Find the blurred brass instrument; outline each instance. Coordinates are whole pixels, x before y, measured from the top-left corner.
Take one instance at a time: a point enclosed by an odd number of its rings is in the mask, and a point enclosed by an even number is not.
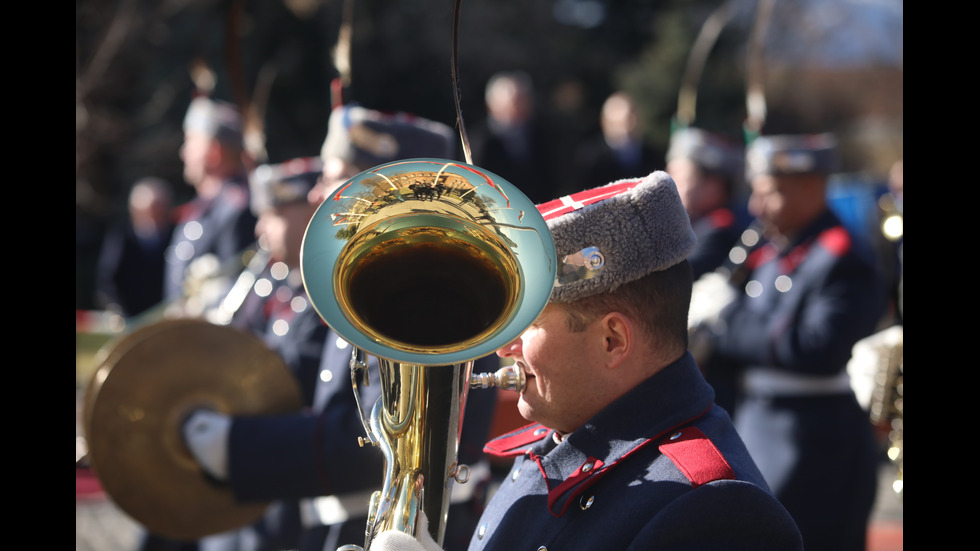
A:
[[[155,318],[171,319],[176,318],[201,318],[223,325],[229,323],[233,315],[241,305],[257,278],[269,264],[270,260],[269,252],[261,238],[223,263],[219,262],[214,255],[205,255],[195,260],[187,267],[182,296],[155,307],[149,315],[137,321],[139,325]]]
[[[897,472],[892,484],[893,492],[903,497],[903,439],[904,397],[903,378],[904,372],[903,325],[894,325],[865,338],[855,344],[847,368],[857,400],[867,409],[872,424],[885,446],[887,456],[896,466]]]
[[[427,517],[429,534],[442,546],[452,483],[465,483],[469,468],[456,460],[468,389],[492,386],[522,390],[524,373],[512,366],[492,375],[472,373],[473,361],[506,345],[529,326],[548,302],[557,271],[556,253],[550,231],[534,205],[514,185],[476,166],[443,159],[412,159],[379,165],[350,179],[321,204],[306,230],[301,255],[302,276],[309,296],[320,317],[355,348],[351,363],[354,391],[365,373],[364,353],[379,357],[382,394],[367,418],[360,409],[367,436],[359,442],[379,447],[385,458],[384,485],[371,498],[364,547],[345,546],[340,549],[370,549],[372,539],[384,530],[399,530],[415,537],[421,512]]]

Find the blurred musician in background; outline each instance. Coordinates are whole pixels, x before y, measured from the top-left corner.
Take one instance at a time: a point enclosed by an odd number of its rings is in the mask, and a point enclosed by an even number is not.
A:
[[[188,289],[189,283],[199,283],[219,273],[237,274],[243,265],[240,255],[254,243],[256,218],[249,208],[247,155],[244,148],[242,118],[234,106],[199,95],[192,100],[184,120],[184,140],[180,152],[186,182],[194,188],[195,196],[191,201],[179,207],[178,223],[166,255],[167,271],[164,293],[165,299],[171,301],[193,295],[208,303],[223,296],[230,282],[204,293],[199,289]],[[190,315],[199,315],[208,304],[188,304]]]
[[[198,94],[191,101],[183,122],[184,139],[180,151],[185,182],[194,188],[195,195],[189,202],[177,207],[176,224],[165,252],[165,272],[163,284],[164,317],[195,317],[203,315],[228,292],[232,277],[244,267],[242,253],[254,244],[256,218],[249,206],[247,155],[244,147],[243,122],[239,112],[233,105]],[[196,542],[176,542],[147,533],[141,535],[138,546],[141,551],[188,551],[196,549]]]
[[[312,408],[322,353],[328,330],[306,297],[300,271],[300,250],[305,229],[317,206],[308,203],[307,196],[319,178],[321,166],[319,158],[298,158],[277,165],[261,164],[250,176],[251,209],[258,218],[256,234],[269,251],[268,266],[254,283],[243,305],[255,307],[239,309],[231,324],[252,330],[262,337],[268,346],[281,356],[299,384],[305,408]],[[198,543],[201,551],[237,551],[265,549],[295,549],[299,547],[301,528],[298,499],[273,501],[262,518],[245,528],[204,538]],[[269,455],[289,452],[286,448],[260,446],[249,451],[248,464],[270,461]],[[226,480],[227,473],[214,473]],[[234,449],[216,453],[236,453]]]
[[[263,519],[243,529],[201,540],[201,551],[250,551],[264,549],[333,550],[344,544],[363,544],[371,493],[380,489],[384,471],[382,453],[371,446],[359,447],[357,437],[365,435],[351,383],[350,366],[352,347],[324,324],[307,299],[298,278],[287,296],[268,296],[267,341],[283,355],[300,381],[307,409],[299,414],[279,416],[227,416],[204,410],[192,415],[182,430],[194,457],[210,475],[230,486],[239,501],[276,501]],[[410,157],[454,158],[455,139],[449,126],[405,113],[383,113],[356,106],[341,106],[333,111],[321,155],[322,171],[313,178],[306,171],[293,177],[256,178],[253,184],[253,204],[260,215],[257,229],[269,238],[267,243],[274,260],[285,261],[291,275],[299,276],[299,252],[306,227],[317,206],[351,176],[382,163]],[[484,504],[484,494],[490,473],[481,449],[487,438],[496,399],[494,390],[476,390],[468,398],[459,455],[460,462],[472,466],[468,483],[455,485],[446,533],[447,549],[464,549]],[[381,395],[376,359],[369,358],[371,386],[357,385],[360,404],[369,410]],[[475,371],[494,371],[500,366],[497,357],[489,356],[476,361]],[[309,337],[285,346],[289,333],[301,327]],[[258,173],[289,174],[286,163]]]
[[[686,127],[677,130],[672,134],[666,158],[666,170],[674,180],[685,208],[689,215],[697,240],[697,245],[688,258],[692,268],[694,281],[728,261],[728,253],[735,244],[748,222],[742,194],[744,175],[744,149],[726,137],[696,127]]]
[[[845,368],[855,343],[874,332],[885,310],[885,291],[873,257],[855,241],[826,203],[827,179],[836,169],[836,142],[833,134],[761,136],[752,142],[746,156],[751,189],[748,207],[763,229],[764,245],[750,254],[745,264],[746,276],[735,290],[735,300],[723,310],[710,332],[713,368],[737,369],[741,376],[738,400],[732,413],[738,431],[776,496],[782,501],[799,525],[807,551],[864,551],[868,524],[876,494],[878,454],[868,415],[857,402]]]
[[[725,136],[695,127],[682,127],[672,133],[666,160],[666,170],[674,180],[697,239],[697,245],[688,257],[695,283],[693,291],[691,323],[694,327],[703,307],[713,312],[717,310],[716,303],[730,296],[727,270],[733,267],[728,255],[748,224],[749,217],[744,205],[745,197],[741,192],[744,186],[744,148]],[[729,412],[733,410],[737,384],[735,372],[712,370],[710,362],[706,362],[696,334],[692,340],[691,350],[704,371],[706,378],[715,390],[715,402]]]

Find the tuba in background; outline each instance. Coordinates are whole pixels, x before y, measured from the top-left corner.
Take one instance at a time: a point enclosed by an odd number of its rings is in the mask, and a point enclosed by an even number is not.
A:
[[[339,335],[355,346],[351,379],[356,388],[365,372],[364,353],[379,358],[382,395],[364,420],[367,437],[360,442],[378,447],[386,458],[383,485],[371,498],[364,549],[369,549],[373,538],[382,531],[399,530],[415,537],[421,512],[427,517],[429,534],[442,546],[452,484],[466,482],[468,469],[456,460],[468,389],[493,386],[521,390],[524,380],[519,370],[506,368],[493,375],[472,373],[473,361],[504,346],[523,332],[547,304],[558,268],[551,232],[532,202],[509,182],[474,165],[443,159],[411,159],[379,165],[348,180],[321,204],[307,228],[300,257],[304,284],[316,311]]]

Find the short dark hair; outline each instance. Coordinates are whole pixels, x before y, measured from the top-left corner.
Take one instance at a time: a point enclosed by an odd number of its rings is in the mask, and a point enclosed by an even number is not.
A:
[[[642,277],[619,286],[612,292],[596,294],[568,303],[555,303],[565,311],[569,329],[574,332],[583,331],[588,323],[610,312],[618,311],[640,321],[648,337],[655,344],[659,343],[682,342],[687,349],[688,332],[687,323],[693,284],[692,268],[686,259],[666,269],[652,272]]]

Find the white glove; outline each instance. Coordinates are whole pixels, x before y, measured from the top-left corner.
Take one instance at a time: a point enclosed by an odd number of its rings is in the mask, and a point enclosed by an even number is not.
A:
[[[721,311],[738,297],[736,290],[728,281],[727,277],[719,273],[709,272],[700,277],[693,285],[692,296],[689,312],[688,325],[689,329],[695,329],[702,326],[712,326],[716,324]]]
[[[227,463],[227,440],[232,421],[231,417],[211,410],[201,409],[192,413],[181,429],[184,440],[192,455],[206,472],[220,480],[227,479],[228,470]]]
[[[424,513],[420,509],[416,532],[418,539],[398,530],[389,530],[381,532],[373,539],[370,546],[373,551],[443,551],[428,532],[428,522]]]

